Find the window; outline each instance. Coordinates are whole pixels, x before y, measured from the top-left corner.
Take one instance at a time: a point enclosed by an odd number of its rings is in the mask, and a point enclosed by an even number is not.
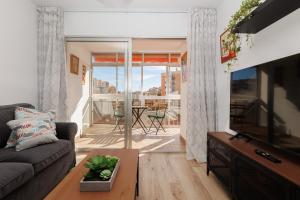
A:
[[[166,94],[165,89],[166,91],[166,66],[144,66],[143,69],[143,95],[148,96],[165,96]]]
[[[117,83],[117,93],[120,94],[124,93],[125,91],[125,67],[123,66],[118,66],[116,67],[117,73],[116,77]]]
[[[172,125],[180,125],[180,109],[181,77],[181,54],[152,54],[134,53],[132,56],[132,80],[131,84],[132,88],[133,105],[146,105],[150,110],[155,108],[157,105],[166,104],[168,109],[166,118],[164,123]],[[94,103],[96,108],[101,107],[102,115],[96,119],[100,122],[109,122],[111,121],[109,117],[106,119],[103,114],[105,110],[111,106],[111,99],[118,98],[125,92],[125,79],[124,56],[117,53],[113,54],[109,53],[107,54],[97,54],[94,59],[95,63],[93,74],[93,78],[94,82],[93,87],[93,94],[114,94],[101,96],[100,95],[101,101]],[[107,115],[111,114],[111,111],[107,111]],[[98,98],[100,96],[96,95],[94,96]]]
[[[117,90],[116,68],[114,67],[94,67],[93,70],[93,93],[96,94],[115,94]]]
[[[133,66],[132,69],[132,90],[133,94],[141,94],[142,88],[142,67],[138,66]]]
[[[182,72],[181,71],[181,67],[170,67],[170,77],[172,77],[168,80],[170,80],[170,87],[169,94],[180,94],[181,92],[181,76]]]

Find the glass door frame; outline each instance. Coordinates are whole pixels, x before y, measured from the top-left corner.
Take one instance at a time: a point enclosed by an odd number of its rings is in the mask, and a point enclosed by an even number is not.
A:
[[[124,89],[124,94],[125,114],[125,124],[124,145],[125,149],[131,149],[132,147],[132,125],[131,127],[132,121],[132,38],[113,38],[91,37],[66,37],[65,41],[68,42],[122,42],[127,45],[126,46],[124,54],[125,59],[124,68],[125,66],[124,80],[125,78]],[[90,75],[89,104],[91,109],[90,110],[90,118],[92,122],[93,93],[92,91],[93,85],[93,70],[92,68]],[[92,63],[92,54],[90,59],[91,65]],[[90,124],[92,124],[91,121]]]

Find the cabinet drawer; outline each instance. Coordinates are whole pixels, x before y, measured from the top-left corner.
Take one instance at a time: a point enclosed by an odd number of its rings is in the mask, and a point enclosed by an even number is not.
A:
[[[224,184],[230,191],[231,189],[231,174],[230,167],[227,162],[224,162],[220,159],[215,154],[211,153],[209,156],[209,167],[214,173]]]
[[[249,197],[256,200],[283,200],[287,198],[289,189],[285,181],[277,177],[269,175],[266,170],[261,168],[257,166],[253,163],[243,159],[244,158],[236,158],[236,170],[237,170],[235,186],[238,198],[238,199],[245,200]]]
[[[230,151],[230,149],[224,145],[213,138],[209,138],[209,150],[214,152],[220,155],[224,159],[228,162],[232,161],[231,160]]]

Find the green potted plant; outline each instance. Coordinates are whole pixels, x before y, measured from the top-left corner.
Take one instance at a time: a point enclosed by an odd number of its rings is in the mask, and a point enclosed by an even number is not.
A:
[[[230,52],[235,52],[237,56],[238,54],[241,50],[242,39],[240,34],[238,33],[234,33],[234,29],[242,20],[251,18],[251,12],[256,8],[262,3],[266,0],[243,0],[240,7],[238,11],[237,11],[232,15],[228,25],[227,25],[226,29],[228,29],[230,33],[227,35],[226,40],[221,41],[223,44],[224,48],[228,50]],[[237,59],[236,57],[232,58],[231,58],[227,64],[227,70],[225,71],[230,71],[234,63]],[[248,46],[251,47],[252,45],[251,35],[250,34],[246,34],[246,41]]]
[[[97,155],[88,159],[86,163],[85,162],[85,167],[89,169],[88,171],[82,179],[80,183],[80,191],[110,191],[112,187],[114,181],[119,167],[120,161],[121,160],[117,157],[108,155]]]

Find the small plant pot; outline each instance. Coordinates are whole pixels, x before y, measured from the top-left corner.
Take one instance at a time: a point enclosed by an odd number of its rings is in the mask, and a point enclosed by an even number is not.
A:
[[[105,181],[84,181],[84,177],[81,179],[80,184],[80,191],[83,192],[107,192],[111,191],[112,187],[116,177],[117,173],[119,169],[120,163],[120,159],[119,159],[115,167],[109,180]]]

